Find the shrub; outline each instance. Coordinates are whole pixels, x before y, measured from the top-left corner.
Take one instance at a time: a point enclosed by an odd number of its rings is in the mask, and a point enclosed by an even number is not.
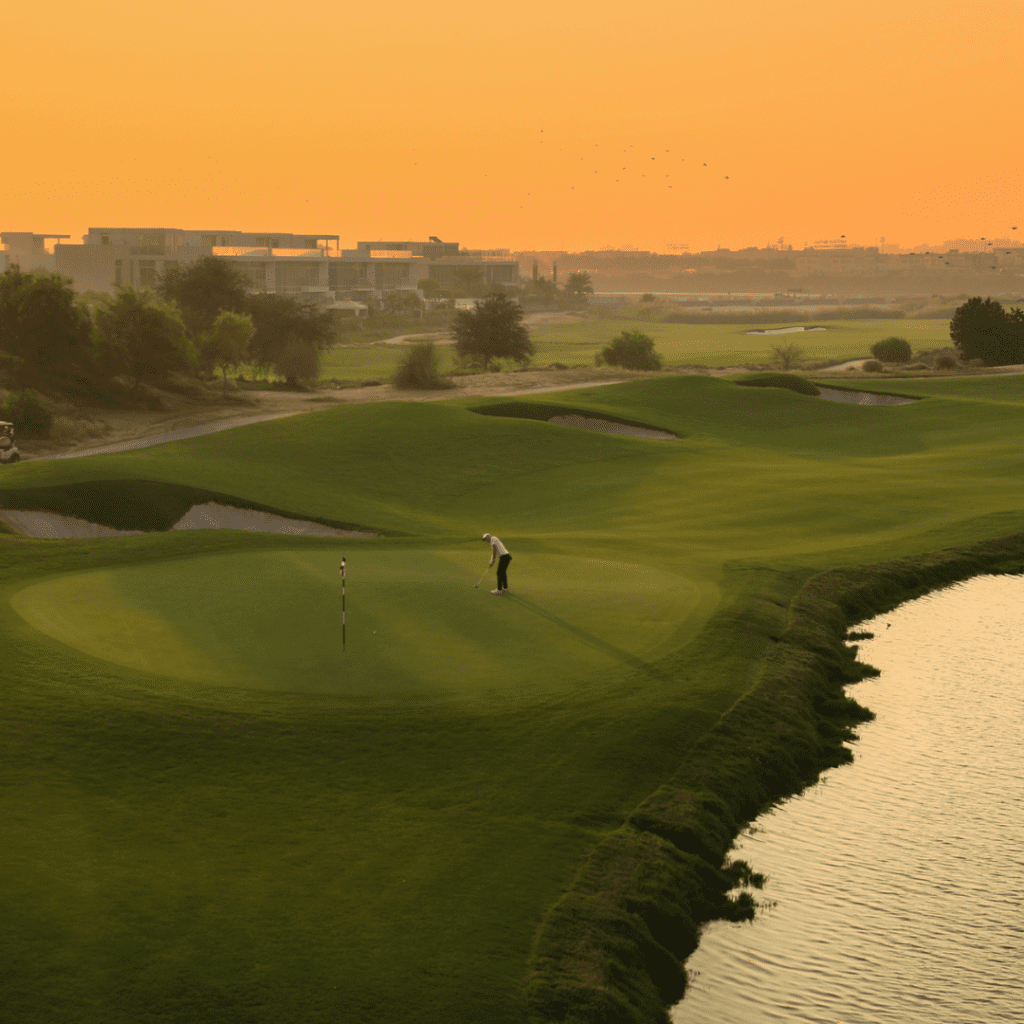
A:
[[[803,395],[814,396],[820,395],[820,389],[814,384],[805,378],[790,374],[776,373],[769,373],[735,380],[736,385],[748,387],[763,387],[784,388]]]
[[[53,424],[54,416],[50,409],[45,406],[39,393],[33,389],[25,389],[18,392],[11,393],[6,402],[0,409],[0,418],[14,423],[15,433],[27,439],[40,439],[48,437]]]
[[[870,350],[875,359],[884,362],[902,364],[910,362],[912,355],[912,349],[907,339],[897,336],[890,336],[879,341],[872,345]]]
[[[638,330],[628,330],[622,332],[602,349],[595,361],[598,366],[604,363],[633,370],[656,370],[662,367],[661,357],[654,351],[654,340]]]
[[[935,360],[934,365],[935,369],[946,370],[956,369],[958,365],[956,358],[952,355],[947,353],[939,355]]]
[[[451,388],[455,386],[452,380],[441,375],[438,368],[438,355],[432,342],[413,345],[401,361],[392,378],[394,386],[401,389],[416,390],[437,390]]]
[[[863,362],[861,369],[865,372],[877,373],[885,371],[882,363],[876,359],[871,359]]]
[[[274,367],[278,374],[284,377],[289,387],[294,388],[311,385],[318,379],[320,368],[320,355],[315,343],[292,336],[274,357]]]
[[[788,343],[772,346],[772,352],[777,361],[781,363],[783,369],[789,369],[795,365],[804,355],[804,348],[794,343]]]

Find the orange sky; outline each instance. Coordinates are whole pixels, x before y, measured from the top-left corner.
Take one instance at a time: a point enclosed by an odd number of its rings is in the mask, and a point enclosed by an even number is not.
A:
[[[132,6],[110,0],[59,0],[4,7],[0,229],[81,234],[90,226],[139,226],[337,233],[347,248],[359,239],[439,237],[473,247],[579,249],[631,246],[661,250],[765,245],[781,236],[796,246],[845,234],[851,243],[939,244],[946,238],[1024,235],[1021,201],[1020,52],[1024,7],[1018,0],[973,3],[942,0],[740,0],[732,2],[546,3],[482,4],[477,0],[392,0],[387,4],[329,0],[153,0]]]

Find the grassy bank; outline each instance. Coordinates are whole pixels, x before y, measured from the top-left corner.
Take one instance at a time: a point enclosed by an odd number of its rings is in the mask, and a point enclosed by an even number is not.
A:
[[[387,538],[337,541],[200,531],[92,541],[34,541],[0,534],[4,795],[0,880],[9,921],[0,940],[8,1014],[19,1021],[346,1022],[517,1022],[603,1006],[638,1014],[678,989],[689,918],[746,910],[725,902],[721,858],[733,829],[779,787],[799,784],[836,756],[857,711],[835,695],[854,669],[842,642],[860,566],[910,559],[1024,531],[1024,477],[1017,439],[1024,411],[1003,378],[891,383],[926,400],[902,407],[860,407],[705,377],[668,377],[542,396],[535,403],[665,429],[679,440],[659,441],[584,432],[529,417],[503,399],[346,406],[123,454],[17,465],[0,475],[0,504],[19,508],[58,493],[69,511],[112,507],[114,496],[149,494],[154,524],[190,489],[300,516],[391,532]],[[482,531],[497,532],[513,551],[510,600],[472,588],[488,562]],[[930,581],[876,571],[864,602],[890,600]],[[349,558],[348,650],[340,651],[337,559]],[[763,780],[746,747],[783,766]],[[605,927],[615,919],[625,946],[609,948]]]
[[[984,573],[1024,573],[1024,533],[1006,538],[857,569],[828,571],[811,577],[789,602],[785,625],[763,662],[755,684],[691,750],[671,780],[646,798],[622,826],[594,847],[572,885],[546,917],[533,948],[528,983],[532,1022],[643,1024],[668,1018],[664,1008],[682,999],[688,982],[683,962],[698,945],[700,925],[712,919],[742,920],[753,916],[755,902],[746,891],[730,900],[728,888],[763,881],[745,861],[728,862],[728,851],[741,828],[775,803],[815,783],[822,771],[854,759],[845,742],[856,739],[855,725],[874,717],[843,690],[876,670],[855,661],[857,648],[845,642],[849,626],[927,592]]]

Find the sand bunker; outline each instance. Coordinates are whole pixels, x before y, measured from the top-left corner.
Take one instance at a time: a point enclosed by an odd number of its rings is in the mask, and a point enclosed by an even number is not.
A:
[[[821,331],[825,331],[827,328],[820,326],[807,327],[799,326],[778,329],[756,330],[747,331],[745,334],[750,335],[782,335],[794,333],[799,333]]]
[[[23,536],[46,539],[81,539],[105,537],[141,535],[143,531],[125,531],[90,522],[77,518],[48,512],[3,510],[0,514],[0,521]]]
[[[552,417],[547,422],[600,432],[626,435],[651,439],[662,439],[677,440],[676,435],[663,431],[633,426],[601,419],[585,417],[580,415],[571,414]]]
[[[356,536],[369,537],[377,535],[367,532],[347,531],[308,521],[296,520],[265,512],[241,509],[210,502],[194,506],[170,529],[174,530],[197,529],[230,529],[298,535],[330,537],[341,536],[351,537]]]
[[[173,526],[171,530],[216,529],[227,529],[295,535],[327,537],[373,537],[374,533],[342,530],[312,522],[293,519],[265,512],[235,508],[212,502],[194,506]],[[89,522],[75,517],[40,511],[22,511],[2,510],[0,520],[23,536],[46,539],[79,539],[141,535],[144,531],[127,531]]]
[[[848,391],[824,387],[819,385],[820,398],[831,401],[852,404],[878,406],[893,406],[911,404],[920,399],[908,398],[902,396],[856,391]]]

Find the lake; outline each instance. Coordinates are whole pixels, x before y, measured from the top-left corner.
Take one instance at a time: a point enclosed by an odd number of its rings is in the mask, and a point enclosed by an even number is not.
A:
[[[925,596],[855,628],[875,633],[873,640],[859,642],[861,660],[881,669],[881,676],[849,686],[846,692],[877,713],[876,721],[859,726],[853,764],[825,772],[820,783],[762,816],[738,838],[733,854],[770,878],[758,899],[773,903],[748,924],[710,923],[687,966],[692,981],[684,1000],[671,1010],[672,1024],[755,1024],[784,1021],[841,1024],[998,1024],[1024,1019],[1024,576],[986,576]]]

